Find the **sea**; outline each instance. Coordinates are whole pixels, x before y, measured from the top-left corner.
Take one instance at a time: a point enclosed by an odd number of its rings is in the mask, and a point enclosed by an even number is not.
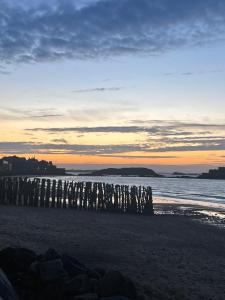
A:
[[[225,207],[225,180],[212,180],[191,178],[163,178],[141,177],[131,177],[109,176],[81,176],[76,175],[72,176],[57,176],[53,179],[59,179],[63,180],[81,182],[79,181],[102,182],[113,184],[126,185],[133,186],[131,185],[140,186],[151,186],[153,193],[153,198],[158,198],[175,199],[180,202],[192,201],[196,202],[213,204],[217,204],[221,205]]]

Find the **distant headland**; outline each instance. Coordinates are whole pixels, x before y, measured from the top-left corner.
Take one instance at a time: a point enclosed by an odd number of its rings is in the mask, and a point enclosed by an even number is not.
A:
[[[203,173],[197,178],[202,179],[220,179],[225,180],[225,167],[220,167],[217,169],[208,170],[210,171],[207,173]]]
[[[65,175],[66,173],[64,168],[59,168],[54,165],[51,161],[47,161],[43,160],[40,161],[34,158],[31,158],[27,159],[23,157],[11,156],[7,157],[3,157],[0,161],[0,175],[6,176],[17,175]]]
[[[127,176],[146,177],[163,177],[163,176],[158,174],[154,171],[152,169],[144,168],[135,168],[131,167],[129,168],[109,168],[100,170],[96,170],[85,174],[80,174],[78,175],[87,176]]]

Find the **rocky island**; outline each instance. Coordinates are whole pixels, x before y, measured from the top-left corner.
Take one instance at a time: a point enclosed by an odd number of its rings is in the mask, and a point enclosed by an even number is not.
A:
[[[108,169],[103,169],[94,171],[89,173],[84,174],[80,174],[78,175],[87,176],[127,176],[146,177],[163,177],[163,176],[158,174],[154,171],[152,169],[144,168],[106,168]]]

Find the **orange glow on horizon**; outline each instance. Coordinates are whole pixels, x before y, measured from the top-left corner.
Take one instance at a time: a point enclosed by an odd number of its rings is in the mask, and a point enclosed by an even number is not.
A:
[[[155,156],[155,158],[144,157],[143,153],[121,154],[121,156],[126,156],[124,157],[120,157],[119,153],[117,158],[117,156],[113,157],[113,155],[109,157],[105,156],[74,155],[62,154],[21,154],[16,156],[29,158],[34,157],[40,160],[44,160],[51,161],[56,164],[104,164],[114,164],[139,165],[137,164],[144,165],[142,164],[151,165],[189,165],[210,164],[215,165],[225,163],[223,156],[225,156],[225,151],[194,151],[192,152],[181,152],[155,153],[148,153],[148,156]],[[10,156],[6,154],[2,154],[1,157]],[[143,155],[143,158],[138,157]],[[136,159],[135,155],[138,156]],[[162,157],[165,156],[165,158]]]

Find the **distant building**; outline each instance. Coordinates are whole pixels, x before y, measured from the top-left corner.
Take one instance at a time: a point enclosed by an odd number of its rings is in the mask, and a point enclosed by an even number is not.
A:
[[[220,167],[217,169],[209,170],[209,172],[208,173],[204,173],[199,176],[200,179],[225,179],[225,167]]]
[[[6,160],[5,159],[1,159],[0,162],[0,174],[9,174],[12,170],[12,164]]]
[[[43,161],[45,160],[38,161],[37,159],[33,158],[26,159],[26,158],[14,156],[8,156],[10,157],[5,157],[1,159],[0,160],[0,175],[65,175],[65,169],[63,168],[58,168],[50,161]]]

